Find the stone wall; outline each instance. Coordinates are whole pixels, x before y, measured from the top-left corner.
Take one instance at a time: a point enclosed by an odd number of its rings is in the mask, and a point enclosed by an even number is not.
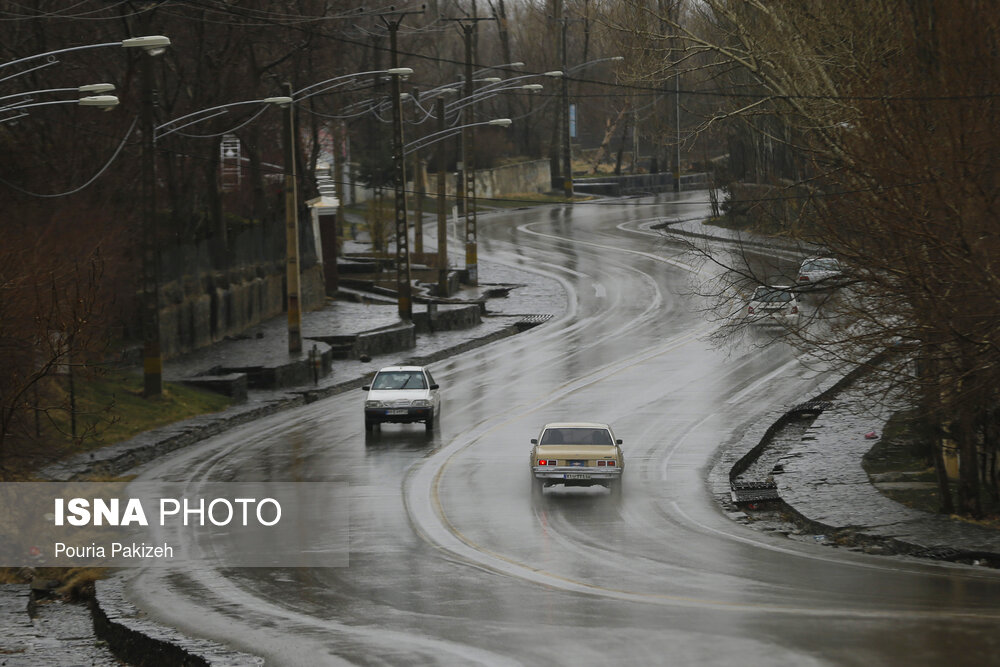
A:
[[[230,336],[236,336],[257,324],[285,312],[285,249],[284,226],[278,224],[262,225],[258,224],[245,227],[222,241],[210,239],[190,244],[167,245],[159,250],[161,283],[160,288],[160,331],[161,355],[166,359],[206,346]],[[300,240],[301,292],[302,311],[308,311],[321,306],[326,298],[322,265],[317,261],[316,242],[311,225],[302,224]]]
[[[480,169],[476,171],[477,197],[489,198],[528,193],[544,193],[552,190],[549,160],[534,160],[488,169]],[[351,190],[355,193],[353,201],[348,195],[348,203],[362,203],[372,198],[372,191],[356,184]],[[429,172],[424,176],[425,188],[429,195],[434,195],[437,191],[437,172]],[[454,172],[448,172],[446,182],[446,192],[449,197],[454,197],[458,175]],[[391,197],[391,189],[382,191]],[[411,192],[413,188],[412,182],[407,187]]]
[[[285,312],[284,301],[285,274],[259,268],[240,272],[247,275],[223,278],[218,274],[192,276],[161,286],[160,313],[161,354],[166,359],[206,346],[230,336],[236,336],[255,325]],[[300,278],[302,310],[307,311],[323,306],[325,294],[322,265],[315,264],[303,270]]]

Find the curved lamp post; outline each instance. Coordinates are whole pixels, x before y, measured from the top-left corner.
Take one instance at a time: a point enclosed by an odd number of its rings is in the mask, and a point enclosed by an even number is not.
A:
[[[437,169],[437,249],[438,293],[443,296],[447,296],[449,292],[448,279],[447,223],[445,202],[446,196],[446,180],[444,151],[439,151]],[[436,101],[439,126],[438,131],[407,144],[403,149],[407,153],[415,151],[437,142],[451,137],[466,130],[465,126],[445,128],[445,106],[443,98],[439,97]],[[511,119],[500,118],[474,124],[507,127],[512,123]]]
[[[293,112],[294,103],[316,95],[327,93],[336,88],[354,81],[356,77],[377,74],[385,74],[391,76],[393,104],[393,136],[396,191],[397,263],[397,281],[400,317],[408,322],[411,318],[409,252],[406,240],[406,224],[404,186],[400,182],[403,175],[402,150],[394,150],[402,145],[402,132],[400,79],[413,73],[412,68],[396,66],[395,62],[392,68],[347,74],[309,85],[292,93],[291,84],[286,83],[286,94],[294,100],[286,107],[285,124],[286,149],[285,154],[286,239],[289,248],[288,271],[289,296],[289,352],[301,351],[301,314],[299,302],[298,231],[298,215],[295,167],[295,134]],[[399,235],[400,208],[402,211],[402,242]],[[294,295],[292,291],[293,283],[296,289]]]
[[[170,39],[161,35],[151,35],[131,38],[120,41],[70,47],[46,52],[25,57],[4,63],[0,63],[0,69],[30,62],[38,59],[45,58],[46,62],[1,79],[0,82],[55,64],[60,61],[54,56],[66,53],[105,47],[141,48],[151,55],[157,55],[170,45]]]
[[[466,68],[468,74],[465,87],[466,96],[450,105],[450,111],[461,110],[464,130],[461,135],[462,170],[462,197],[465,222],[467,282],[472,285],[478,285],[478,267],[477,214],[475,209],[476,193],[475,187],[474,142],[474,105],[476,101],[517,87],[502,87],[501,83],[537,76],[561,76],[562,72],[551,71],[538,75],[524,75],[493,83],[478,91],[474,90],[471,72],[471,64],[467,58]],[[469,41],[469,33],[466,32],[467,54],[470,48]]]
[[[96,95],[111,92],[115,90],[114,84],[106,83],[98,83],[72,87],[44,89],[0,96],[0,103],[5,100],[20,99],[20,102],[14,102],[4,105],[0,105],[0,110],[15,106],[19,106],[33,102],[35,95],[64,92],[75,92],[81,95],[87,94],[92,95]]]
[[[293,150],[290,139],[286,144],[285,178],[286,200],[286,226],[290,207],[292,207],[292,222],[291,229],[295,232],[292,236],[286,231],[287,250],[286,271],[286,286],[288,307],[289,331],[288,342],[290,354],[301,352],[301,312],[299,304],[300,293],[298,263],[298,253],[297,212],[295,208],[295,169],[294,160],[288,160],[288,151]],[[291,134],[291,129],[288,125],[292,120],[290,111],[293,101],[291,94],[229,103],[198,110],[160,124],[153,128],[153,142],[161,139],[186,127],[223,115],[232,107],[250,105],[275,105],[285,109],[285,135]],[[290,195],[288,190],[290,185],[292,189]]]
[[[0,70],[10,67],[33,62],[44,58],[45,62],[4,77],[0,82],[58,63],[56,56],[67,53],[105,47],[138,48],[144,50],[141,67],[142,97],[141,124],[143,143],[142,188],[144,205],[143,220],[143,324],[144,350],[144,396],[153,396],[162,394],[162,359],[160,351],[157,280],[158,276],[155,230],[155,174],[153,145],[153,102],[152,75],[148,56],[154,56],[163,52],[170,43],[170,38],[160,35],[151,35],[131,38],[119,41],[64,48],[17,59],[0,64]],[[117,104],[115,96],[93,95],[74,102],[86,106],[108,107]]]
[[[109,110],[119,104],[118,97],[111,95],[97,95],[95,96],[88,96],[73,100],[60,100],[22,104],[11,104],[0,108],[0,112],[22,112],[27,109],[48,106],[72,104],[83,106],[101,108],[105,110]],[[25,113],[19,113],[19,114],[5,118],[0,119],[0,123],[6,123],[23,117],[29,114]]]

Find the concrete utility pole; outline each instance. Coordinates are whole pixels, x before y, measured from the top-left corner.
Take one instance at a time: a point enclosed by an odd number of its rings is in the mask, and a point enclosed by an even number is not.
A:
[[[391,75],[394,189],[398,310],[401,319],[408,322],[412,320],[412,293],[406,192],[405,158],[402,127],[401,76],[398,72]],[[418,11],[396,11],[381,17],[389,31],[390,37],[391,70],[399,70],[397,40],[398,28],[405,16],[424,13],[422,8]],[[385,16],[393,16],[395,20],[389,20]]]
[[[475,155],[475,131],[471,126],[475,117],[474,104],[469,104],[464,108],[462,121],[465,126],[462,131],[464,197],[465,201],[466,270],[469,284],[478,286],[477,227],[475,175],[474,159]],[[465,69],[465,97],[470,98],[474,95],[473,70],[473,37],[477,23],[462,24],[464,34],[466,58]]]
[[[560,23],[560,58],[562,75],[560,93],[560,123],[559,142],[561,146],[563,190],[565,198],[572,200],[574,195],[572,165],[571,129],[569,96],[568,65],[568,46],[567,41],[568,23],[583,20],[579,18],[569,18],[562,15],[562,2],[557,5],[560,14],[552,19]]]
[[[563,184],[564,196],[571,200],[574,195],[572,167],[570,120],[570,109],[568,91],[567,42],[568,18],[562,18],[560,46],[561,58],[561,67],[563,74],[561,80],[562,136],[562,160]]]
[[[448,296],[448,251],[447,246],[446,167],[445,152],[442,146],[437,149],[437,255],[438,281],[438,292],[440,296]],[[436,101],[436,113],[438,120],[438,131],[442,133],[446,131],[445,114],[445,104],[443,98],[438,97]]]
[[[414,209],[414,240],[413,252],[419,256],[424,253],[422,221],[423,223],[423,210],[425,190],[423,163],[419,151],[414,151],[413,155]],[[415,87],[411,94],[416,103],[419,104],[419,92]]]
[[[301,322],[299,244],[298,206],[297,202],[296,135],[294,113],[294,103],[289,103],[284,110],[284,184],[286,239],[286,280],[288,335],[288,350],[290,354],[298,354],[302,351]],[[293,98],[292,83],[286,82],[284,85],[286,97]]]
[[[163,390],[163,366],[161,353],[158,286],[160,274],[156,212],[156,158],[154,116],[155,92],[152,70],[152,55],[147,52],[141,55],[140,73],[142,85],[141,98],[140,125],[143,139],[142,190],[143,204],[142,249],[143,330],[144,348],[143,357],[144,383],[143,396],[148,397],[161,395]]]
[[[465,223],[466,264],[467,282],[471,285],[478,285],[477,230],[475,170],[475,132],[472,126],[475,122],[474,104],[470,103],[463,107],[462,116],[462,152],[463,192]],[[468,17],[459,19],[446,19],[459,22],[463,31],[465,50],[465,73],[464,96],[470,101],[475,92],[474,83],[474,37],[479,21],[496,19],[492,17]]]

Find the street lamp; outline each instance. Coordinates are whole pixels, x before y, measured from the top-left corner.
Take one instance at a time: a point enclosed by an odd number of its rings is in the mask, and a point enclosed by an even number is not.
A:
[[[0,96],[0,101],[18,98],[21,102],[14,102],[0,107],[0,110],[29,103],[33,100],[35,95],[63,92],[75,92],[81,95],[85,94],[96,95],[111,92],[115,90],[115,85],[108,83],[97,83],[73,87],[55,88],[39,90]]]
[[[505,89],[493,88],[501,82],[495,82],[485,87],[489,90],[474,91],[471,61],[471,30],[465,30],[466,64],[465,98],[452,104],[453,109],[462,109],[463,129],[461,136],[463,197],[464,201],[467,281],[472,285],[478,285],[477,232],[477,223],[474,158],[475,154],[474,139],[474,102],[485,95],[498,93]],[[509,81],[535,75],[527,75],[523,77],[515,77]],[[554,71],[543,75],[552,76]]]
[[[155,228],[155,172],[153,142],[153,83],[149,57],[143,57],[141,67],[142,102],[141,113],[141,127],[143,139],[142,190],[144,207],[143,218],[143,277],[144,396],[152,396],[162,394],[162,359],[160,351],[158,304],[158,263]],[[17,59],[0,64],[0,70],[44,58],[45,62],[0,79],[1,82],[57,63],[56,55],[78,51],[104,47],[141,48],[146,56],[154,56],[163,52],[170,43],[170,38],[160,35],[149,35],[111,42],[64,48]],[[117,104],[117,97],[103,95],[92,95],[75,102],[82,105],[108,108]]]
[[[229,103],[196,111],[158,125],[155,129],[155,139],[157,140],[192,125],[226,113],[226,109],[237,106],[255,104],[267,105],[271,104],[284,107],[292,103],[292,98],[285,96],[277,96],[266,98]],[[188,121],[181,125],[176,125],[182,121]]]
[[[447,224],[445,204],[446,194],[446,180],[444,151],[438,151],[437,170],[437,248],[438,294],[442,296],[447,296],[449,292],[447,274],[448,270],[447,231]],[[439,130],[433,134],[427,135],[404,146],[404,152],[408,154],[440,141],[451,137],[463,131],[465,126],[446,128],[445,123],[446,112],[443,98],[439,97],[436,101],[436,112]],[[512,123],[511,119],[503,118],[476,123],[476,125],[485,125],[507,127]]]
[[[563,77],[563,71],[555,70],[538,74],[528,74],[492,82],[475,91],[472,95],[461,98],[447,105],[447,112],[452,113],[472,105],[487,98],[495,96],[501,93],[516,90],[538,91],[545,87],[541,84],[508,85],[513,82],[541,76],[553,78]]]
[[[286,240],[286,288],[288,323],[288,353],[297,354],[302,350],[301,329],[301,308],[299,252],[296,146],[296,132],[294,116],[294,108],[296,103],[314,96],[328,93],[334,89],[354,82],[357,77],[373,74],[388,74],[397,82],[402,77],[412,74],[413,69],[405,67],[391,67],[393,68],[354,73],[338,76],[306,86],[294,92],[290,83],[284,83],[286,96],[274,98],[267,98],[261,102],[272,102],[284,108],[284,185]],[[403,270],[406,276],[406,287],[409,288],[409,267],[408,262]],[[404,294],[400,292],[400,313],[404,313]]]
[[[170,43],[169,38],[159,35],[130,38],[120,41],[71,47],[50,51],[25,57],[4,63],[0,63],[0,69],[25,63],[42,58],[47,58],[45,63],[6,77],[0,81],[22,75],[57,63],[59,61],[52,57],[60,54],[97,48],[116,46],[126,48],[141,48],[151,55],[157,55],[163,52]]]
[[[108,95],[97,95],[95,96],[89,96],[73,100],[61,100],[31,103],[29,104],[11,104],[0,108],[0,112],[15,111],[23,112],[25,109],[57,105],[74,104],[82,106],[101,108],[108,110],[118,105],[119,101],[116,96]],[[24,112],[17,115],[0,119],[0,124],[18,119],[26,115]]]
[[[417,150],[421,149],[445,139],[452,137],[468,127],[488,126],[501,127],[509,127],[512,123],[512,119],[506,118],[497,118],[473,123],[469,125],[463,125],[446,128],[420,138],[404,145],[404,154],[408,155]]]
[[[498,65],[487,67],[482,68],[473,72],[473,76],[477,76],[485,73],[492,70],[512,68],[519,68],[524,66],[526,63],[518,61],[515,62]]]

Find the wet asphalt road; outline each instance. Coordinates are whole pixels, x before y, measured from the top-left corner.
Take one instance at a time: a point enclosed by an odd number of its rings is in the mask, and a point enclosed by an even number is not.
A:
[[[129,595],[151,615],[192,634],[214,638],[282,665],[546,664],[751,665],[982,665],[997,660],[1000,582],[997,572],[865,555],[794,542],[753,531],[726,518],[705,483],[719,447],[767,409],[800,401],[818,381],[814,363],[804,366],[787,347],[745,345],[717,350],[705,338],[716,324],[693,293],[702,279],[693,260],[646,227],[665,216],[693,217],[708,207],[701,192],[682,199],[520,211],[480,219],[480,256],[557,279],[569,298],[555,319],[530,331],[431,366],[444,398],[440,427],[429,436],[421,425],[388,425],[367,438],[362,425],[362,392],[343,394],[240,428],[161,462],[144,473],[145,478],[201,481],[255,479],[343,482],[351,485],[350,567],[328,569],[148,571],[133,580]],[[547,420],[607,420],[624,442],[627,463],[623,496],[614,500],[604,489],[550,489],[532,501],[528,475],[529,440]]]

